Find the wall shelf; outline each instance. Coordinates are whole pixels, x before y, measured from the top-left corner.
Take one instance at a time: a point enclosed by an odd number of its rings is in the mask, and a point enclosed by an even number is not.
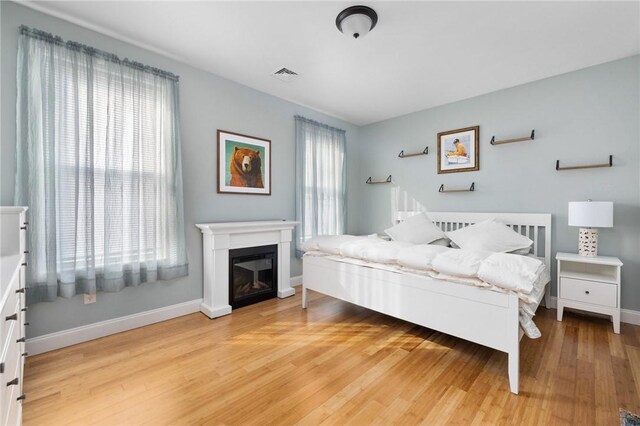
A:
[[[382,181],[373,181],[371,176],[368,178],[365,183],[368,184],[382,184],[391,183],[392,181],[392,175],[389,175],[386,180]]]
[[[444,189],[444,184],[441,185],[438,191],[440,193],[445,193],[464,192],[474,192],[475,190],[475,182],[473,182],[469,188],[470,189]]]
[[[559,171],[565,170],[584,169],[593,168],[612,167],[613,165],[613,156],[611,155],[610,154],[608,163],[605,163],[586,165],[568,166],[560,167],[560,160],[556,160],[556,170]]]
[[[422,152],[409,154],[405,154],[403,149],[399,154],[398,157],[402,158],[415,157],[415,156],[428,155],[428,149],[429,151],[428,145]]]
[[[508,139],[497,141],[495,140],[495,136],[493,136],[490,142],[491,145],[497,145],[506,144],[510,143],[527,141],[534,140],[535,138],[535,130],[534,128],[531,132],[530,136],[518,138]]]

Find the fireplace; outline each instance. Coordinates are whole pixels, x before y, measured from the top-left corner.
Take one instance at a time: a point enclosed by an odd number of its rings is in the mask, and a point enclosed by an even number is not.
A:
[[[277,296],[277,285],[278,245],[273,245],[235,249],[229,250],[229,303],[234,309],[263,301]]]
[[[202,231],[203,241],[203,300],[200,307],[201,311],[210,318],[215,318],[230,314],[232,310],[230,292],[230,275],[234,265],[230,261],[232,251],[240,249],[273,245],[277,246],[277,255],[273,261],[277,268],[277,275],[274,270],[274,278],[277,297],[284,298],[295,295],[295,289],[291,287],[290,264],[292,231],[299,222],[274,220],[270,221],[207,223],[195,224]]]

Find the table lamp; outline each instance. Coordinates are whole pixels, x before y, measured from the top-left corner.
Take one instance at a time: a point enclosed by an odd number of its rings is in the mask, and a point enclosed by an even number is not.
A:
[[[591,257],[597,256],[598,240],[598,230],[593,228],[602,228],[613,227],[613,202],[604,201],[600,202],[589,201],[569,202],[568,211],[568,225],[573,226],[580,227],[579,234],[579,255]]]

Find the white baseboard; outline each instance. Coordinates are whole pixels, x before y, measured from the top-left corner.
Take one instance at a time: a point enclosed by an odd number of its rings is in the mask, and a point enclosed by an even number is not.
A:
[[[293,286],[298,286],[302,285],[302,275],[297,275],[299,276],[294,276],[290,278],[290,285]]]
[[[621,322],[622,322],[634,325],[640,325],[640,311],[637,311],[625,309],[621,309]]]
[[[635,325],[640,325],[640,311],[631,310],[627,309],[621,309],[621,316],[620,321],[624,323]],[[551,307],[556,310],[557,307],[557,297],[551,296]],[[599,316],[599,314],[593,314]]]
[[[117,318],[57,332],[29,339],[26,342],[26,349],[30,356],[62,348],[95,339],[144,326],[200,311],[201,299],[191,301]]]

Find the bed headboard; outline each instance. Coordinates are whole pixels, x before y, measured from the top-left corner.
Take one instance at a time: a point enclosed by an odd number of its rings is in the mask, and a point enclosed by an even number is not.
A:
[[[484,220],[492,219],[492,218],[509,226],[515,231],[530,238],[534,242],[532,246],[532,253],[540,257],[544,257],[546,266],[551,269],[551,221],[552,215],[547,213],[491,213],[459,212],[425,212],[432,220],[437,225],[445,232],[456,230]],[[396,222],[400,222],[422,211],[398,211],[396,214]]]

